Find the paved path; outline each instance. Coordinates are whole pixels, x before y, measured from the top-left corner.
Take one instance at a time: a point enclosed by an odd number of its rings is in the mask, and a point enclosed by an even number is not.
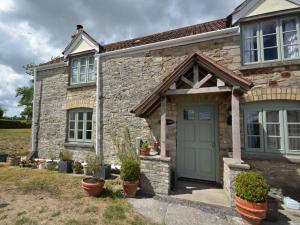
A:
[[[150,198],[139,198],[128,199],[129,201],[136,209],[139,213],[155,222],[159,224],[170,225],[244,225],[243,221],[236,212],[228,208],[213,207],[206,205],[194,204],[190,204],[186,202],[179,202],[171,198],[162,198],[158,197]],[[281,211],[280,220],[276,222],[270,222],[264,221],[261,225],[300,225],[300,214],[296,213],[286,212]]]

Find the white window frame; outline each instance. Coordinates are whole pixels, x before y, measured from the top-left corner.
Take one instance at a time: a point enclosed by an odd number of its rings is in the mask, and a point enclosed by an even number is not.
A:
[[[288,103],[280,101],[270,102],[266,102],[250,103],[243,105],[244,125],[244,136],[245,144],[244,149],[246,153],[251,153],[271,155],[281,154],[282,155],[300,155],[300,150],[290,150],[289,143],[288,128],[287,111],[300,111],[299,103],[292,102]],[[270,111],[279,111],[280,135],[280,149],[275,150],[273,149],[269,149],[267,145],[267,131],[266,112]],[[261,144],[260,148],[248,148],[248,139],[247,120],[246,116],[248,112],[259,112],[260,134]]]
[[[254,23],[252,23],[257,25],[257,45],[258,51],[257,49],[258,54],[257,61],[253,62],[245,62],[245,40],[247,39],[244,35],[244,30],[247,26],[251,25],[251,23],[250,23],[242,25],[241,34],[241,52],[243,65],[248,65],[264,63],[268,63],[284,61],[288,61],[300,59],[300,27],[299,16],[287,16],[289,17],[284,17],[273,19],[266,20]],[[286,58],[284,55],[283,31],[282,23],[284,20],[288,20],[289,19],[296,19],[296,29],[297,33],[298,41],[299,56],[294,58]],[[264,60],[264,47],[263,43],[262,24],[266,23],[276,21],[276,29],[277,45],[277,49],[278,59],[272,60]]]
[[[77,142],[88,143],[92,142],[93,128],[93,119],[91,120],[87,120],[87,113],[92,113],[92,119],[93,117],[93,111],[90,109],[73,109],[68,111],[68,131],[67,129],[68,142]],[[78,125],[78,121],[79,123],[78,117],[79,113],[83,113],[83,118],[82,123],[83,121],[83,129],[79,131],[83,131],[82,138],[83,139],[79,139],[78,136],[78,130],[79,132]],[[87,130],[87,125],[86,127],[87,122],[91,122],[92,126],[92,128],[91,130]],[[91,132],[91,139],[87,139],[86,136],[86,132]],[[75,123],[74,128],[75,129],[70,129],[70,123],[73,122]],[[73,120],[69,119],[71,118],[71,113],[75,113],[75,119]],[[70,131],[74,131],[74,136],[72,139],[70,136]]]
[[[72,57],[71,59],[70,72],[70,84],[72,85],[85,83],[94,82],[95,80],[95,57],[92,55],[87,55],[85,56]],[[81,67],[81,60],[84,59],[85,59],[86,64],[85,73],[85,79],[84,81],[80,81]],[[76,78],[77,76],[77,82],[74,82],[72,78],[73,78],[73,69],[74,61],[77,60],[77,73]],[[89,74],[89,70],[90,66],[93,66],[93,79],[90,79]],[[90,58],[93,58],[93,64],[90,64],[89,61]]]

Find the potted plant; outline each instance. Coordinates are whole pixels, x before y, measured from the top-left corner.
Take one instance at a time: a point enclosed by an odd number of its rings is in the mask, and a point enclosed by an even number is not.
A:
[[[84,178],[81,182],[81,186],[84,190],[87,196],[91,196],[96,197],[100,196],[101,193],[105,182],[103,179],[96,178],[96,176],[97,172],[101,170],[102,166],[102,161],[100,156],[96,155],[88,155],[86,159],[87,167],[87,168],[93,175],[93,177]]]
[[[49,160],[46,160],[46,168],[49,170],[55,170],[57,166],[57,162],[56,164],[55,159],[56,158],[53,152],[49,150],[48,152],[48,156]]]
[[[73,172],[72,168],[73,160],[72,162],[73,153],[68,150],[65,149],[61,150],[59,154],[59,158],[60,160],[58,164],[58,168],[59,172],[64,173],[71,173]]]
[[[113,140],[113,142],[118,153],[118,157],[121,163],[121,169],[120,174],[123,181],[123,187],[124,195],[127,197],[135,197],[137,190],[139,182],[140,174],[140,160],[132,144],[133,143],[130,136],[129,129],[125,127],[124,134],[124,138],[119,140],[118,135],[116,135],[112,136]]]
[[[73,163],[73,172],[76,174],[82,174],[83,170],[82,172],[83,168],[83,167],[81,163],[82,162],[76,161]]]
[[[266,203],[268,192],[268,185],[266,181],[262,175],[256,172],[243,172],[238,174],[235,181],[235,188],[236,196],[235,203],[236,201],[237,210],[241,215],[244,220],[248,223],[255,225],[259,225],[266,216],[267,208],[267,203]]]
[[[150,154],[150,146],[149,141],[146,141],[142,143],[140,153],[142,156],[149,156]]]

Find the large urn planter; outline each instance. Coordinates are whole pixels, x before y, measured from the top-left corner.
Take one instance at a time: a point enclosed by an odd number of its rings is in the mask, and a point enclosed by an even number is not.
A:
[[[123,186],[124,196],[128,198],[133,198],[137,195],[136,194],[138,187],[139,181],[123,181]]]
[[[81,186],[85,192],[87,196],[92,197],[99,197],[101,194],[103,187],[106,181],[95,178],[86,178],[81,181]]]
[[[262,203],[252,203],[246,200],[244,200],[236,196],[236,200],[235,198],[237,210],[241,215],[244,221],[252,225],[257,225],[261,224],[262,220],[266,218],[267,208],[267,204],[266,202]]]
[[[267,210],[267,199],[269,186],[264,178],[260,173],[254,172],[243,172],[238,174],[235,180],[235,189],[236,195],[235,199],[237,211],[241,214],[241,216],[246,224],[257,225],[261,224],[262,220],[266,218]]]

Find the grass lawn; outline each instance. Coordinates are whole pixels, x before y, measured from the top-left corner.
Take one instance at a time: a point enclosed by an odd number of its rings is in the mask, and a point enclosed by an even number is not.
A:
[[[31,129],[0,129],[0,153],[8,153],[8,154],[15,151],[19,151],[22,155],[26,155],[30,150],[31,146]]]
[[[28,169],[15,167],[2,166],[0,168],[0,224],[15,225],[54,225],[95,225],[99,224],[116,225],[148,225],[153,224],[138,214],[127,201],[122,196],[120,182],[119,180],[106,181],[105,187],[101,198],[90,198],[85,196],[80,186],[80,177],[64,174],[60,174],[54,171]]]

